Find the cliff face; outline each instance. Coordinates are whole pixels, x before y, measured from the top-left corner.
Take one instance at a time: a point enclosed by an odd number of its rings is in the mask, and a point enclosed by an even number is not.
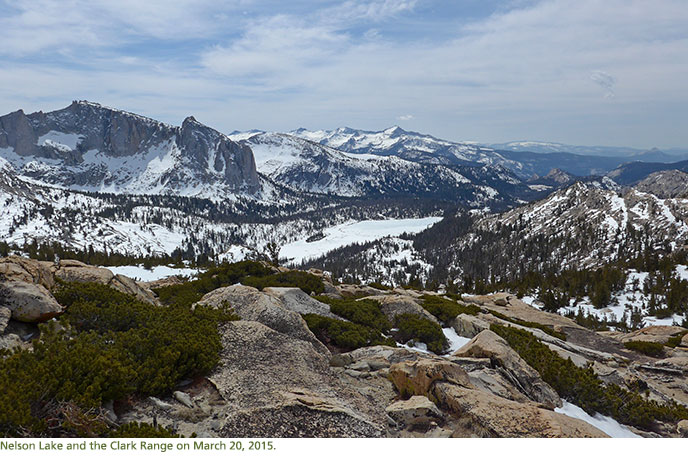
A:
[[[260,190],[261,183],[250,148],[236,143],[217,131],[198,122],[192,117],[186,118],[181,127],[171,126],[145,117],[83,101],[76,101],[66,108],[48,113],[39,112],[27,115],[22,110],[0,117],[0,156],[7,159],[19,173],[40,181],[81,190],[132,193],[158,193],[187,195],[254,194]]]

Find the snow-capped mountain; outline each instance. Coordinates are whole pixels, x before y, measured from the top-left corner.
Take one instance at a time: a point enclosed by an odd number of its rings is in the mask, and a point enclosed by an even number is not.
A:
[[[458,207],[503,209],[545,194],[533,190],[502,166],[427,164],[391,156],[346,153],[295,136],[254,131],[244,135],[226,136],[188,117],[179,128],[127,112],[77,100],[62,110],[29,114],[19,111],[0,117],[0,203],[5,214],[0,218],[0,241],[15,246],[57,242],[67,247],[139,255],[180,253],[190,257],[199,254],[218,257],[237,244],[260,250],[268,241],[284,244],[315,235],[328,227],[349,221],[436,216],[446,207]]]
[[[552,237],[577,236],[588,236],[588,246],[564,251],[561,263],[574,263],[583,267],[612,261],[624,254],[631,252],[627,247],[632,245],[628,241],[633,235],[643,235],[656,245],[663,247],[668,244],[674,249],[688,242],[688,199],[662,199],[653,194],[630,189],[622,193],[584,183],[577,183],[572,186],[549,196],[545,199],[484,220],[477,224],[479,228],[507,227],[519,227],[525,240],[542,234]],[[640,242],[632,246],[644,247]]]
[[[0,117],[0,156],[11,163],[19,174],[43,183],[82,191],[103,192],[186,195],[226,198],[237,194],[252,195],[260,193],[263,187],[250,149],[232,141],[226,136],[198,122],[192,117],[186,118],[180,127],[172,126],[141,116],[83,101],[74,101],[70,106],[54,112],[25,114],[22,110]]]
[[[417,196],[427,198],[448,199],[474,208],[490,205],[512,205],[523,198],[532,199],[534,193],[509,171],[497,165],[492,167],[422,163],[394,156],[348,153],[288,134],[250,132],[231,136],[235,140],[247,144],[253,151],[258,171],[275,182],[303,192],[330,194],[348,197],[381,196]]]
[[[257,200],[250,197],[240,197],[233,201],[184,196],[99,193],[69,190],[35,182],[17,173],[8,161],[0,160],[0,248],[58,244],[65,248],[79,251],[92,249],[96,251],[146,257],[151,256],[171,255],[192,260],[201,255],[221,259],[236,255],[236,250],[263,252],[268,243],[274,242],[281,245],[317,236],[325,229],[341,224],[374,219],[435,217],[442,212],[431,202],[411,202],[381,198],[372,200],[291,193],[276,185],[275,192],[287,196],[287,201],[280,203]]]
[[[482,215],[460,213],[446,218],[409,241],[390,247],[385,241],[334,252],[306,265],[336,268],[344,279],[353,277],[374,280],[382,276],[388,281],[398,282],[399,278],[384,273],[374,264],[392,260],[402,252],[408,263],[424,263],[422,279],[442,282],[447,279],[460,280],[467,276],[487,282],[507,281],[521,277],[528,271],[557,272],[567,268],[584,269],[618,261],[622,262],[643,256],[646,252],[660,256],[688,247],[688,198],[666,198],[634,188],[622,188],[605,177],[564,187],[543,199],[502,213]],[[665,179],[654,181],[675,186],[681,179]]]
[[[418,162],[448,165],[473,165],[500,166],[506,168],[522,179],[527,180],[534,176],[544,176],[553,169],[559,169],[577,176],[601,176],[623,164],[633,160],[646,161],[674,161],[678,159],[657,151],[644,152],[640,150],[620,147],[587,147],[545,142],[515,142],[503,144],[485,145],[474,143],[447,141],[428,135],[403,130],[398,125],[381,131],[367,131],[349,128],[341,128],[334,130],[309,130],[301,128],[289,133],[348,153],[373,154],[384,156],[393,156]]]
[[[367,131],[349,128],[341,128],[330,131],[323,130],[313,131],[301,128],[289,133],[348,153],[371,154],[386,156],[396,156],[404,159],[426,163],[470,165],[478,164],[503,166],[517,173],[521,170],[521,165],[517,162],[506,158],[492,149],[468,143],[452,142],[444,140],[428,135],[406,131],[398,126],[394,126],[382,131]]]
[[[358,132],[364,136],[347,152],[292,135],[254,131],[226,136],[188,116],[178,128],[146,117],[84,101],[74,101],[70,106],[57,111],[25,114],[22,110],[0,117],[0,157],[10,163],[19,176],[45,185],[83,192],[185,196],[235,201],[241,196],[272,203],[283,203],[288,198],[294,201],[302,194],[319,194],[349,197],[386,197],[409,196],[436,199],[473,208],[502,208],[543,195],[526,186],[506,168],[511,164],[495,153],[465,144],[453,144],[397,128],[379,133]],[[384,142],[374,143],[375,137],[384,138]]]

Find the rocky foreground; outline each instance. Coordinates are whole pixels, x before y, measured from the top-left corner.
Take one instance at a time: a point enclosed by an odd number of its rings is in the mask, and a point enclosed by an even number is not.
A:
[[[664,344],[684,331],[675,327],[651,327],[632,333],[595,333],[560,315],[542,312],[507,294],[464,297],[464,303],[479,306],[478,315],[460,314],[450,322],[457,335],[472,339],[458,351],[441,356],[400,347],[373,346],[342,353],[323,343],[309,329],[302,315],[314,314],[337,319],[326,304],[312,298],[298,288],[267,287],[262,290],[238,284],[209,291],[197,304],[208,306],[230,305],[240,320],[223,323],[221,330],[222,351],[220,365],[207,376],[182,382],[166,397],[137,398],[107,406],[107,416],[112,423],[145,422],[172,428],[180,434],[213,437],[606,437],[605,433],[583,421],[553,411],[563,403],[558,393],[501,337],[490,329],[493,324],[524,329],[561,357],[572,361],[577,367],[590,367],[603,382],[628,389],[641,386],[646,399],[688,405],[688,335],[674,348],[667,347],[659,359],[626,348],[625,343],[632,340]],[[149,303],[158,302],[152,289],[168,283],[140,283],[103,269],[68,260],[51,263],[12,257],[0,260],[0,348],[30,348],[29,340],[40,336],[37,324],[60,315],[63,310],[51,293],[59,280],[102,283]],[[437,323],[437,319],[419,304],[423,292],[402,289],[378,290],[367,286],[334,285],[325,274],[315,271],[330,298],[353,297],[376,300],[391,322],[399,314],[412,313]],[[630,429],[644,437],[688,436],[688,421],[676,422],[656,422],[650,430]],[[565,334],[564,340],[551,334]]]

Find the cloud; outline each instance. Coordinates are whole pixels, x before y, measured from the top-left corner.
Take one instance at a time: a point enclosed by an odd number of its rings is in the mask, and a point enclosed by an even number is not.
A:
[[[614,88],[616,81],[614,77],[603,71],[595,71],[590,75],[590,79],[597,84],[607,91],[605,97],[610,99],[615,97]]]
[[[226,18],[235,18],[246,1],[212,0],[181,0],[173,2],[161,0],[121,0],[114,2],[107,0],[33,0],[29,2],[11,2],[7,0],[0,0],[0,28],[3,32],[3,45],[0,55],[17,56],[41,52],[61,53],[78,49],[82,53],[97,50],[106,50],[145,40],[180,40],[212,37],[236,25],[229,21],[218,21],[217,10],[227,12]]]
[[[377,22],[384,21],[405,12],[411,11],[416,7],[417,0],[376,0],[372,1],[358,0],[348,0],[338,5],[324,9],[316,15],[321,22],[339,25],[349,22],[363,20]]]
[[[409,121],[413,119],[414,117],[414,116],[410,114],[405,114],[407,115],[402,115],[397,117],[398,120],[403,121]]]
[[[306,21],[287,15],[277,15],[267,18],[263,18],[250,22],[243,36],[228,46],[217,46],[202,54],[200,63],[210,71],[226,76],[244,76],[260,77],[269,74],[275,76],[290,72],[301,73],[326,61],[335,53],[344,51],[349,47],[347,34],[320,24],[310,24]]]
[[[129,0],[122,8],[104,0],[37,1],[0,5],[0,30],[4,30],[0,59],[0,105],[9,112],[19,106],[50,110],[54,102],[84,97],[177,122],[190,113],[222,130],[253,127],[286,131],[297,126],[382,128],[392,115],[424,114],[416,129],[447,138],[480,140],[533,139],[580,143],[615,143],[653,145],[688,145],[682,130],[688,123],[688,92],[683,79],[688,73],[688,11],[683,0],[578,0],[505,1],[490,14],[468,20],[454,12],[456,5],[397,0],[363,0],[308,2],[258,1],[138,2]],[[613,106],[601,99],[599,89],[616,100]]]

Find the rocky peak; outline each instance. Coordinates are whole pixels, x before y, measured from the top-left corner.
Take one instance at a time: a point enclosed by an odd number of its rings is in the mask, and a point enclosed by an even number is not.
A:
[[[195,118],[195,117],[191,115],[187,117],[184,120],[182,124],[182,128],[184,128],[186,126],[196,124],[200,124]]]
[[[0,148],[13,147],[16,153],[20,155],[29,155],[37,138],[33,128],[25,112],[21,109],[1,117],[0,118]]]
[[[19,174],[29,176],[43,182],[67,187],[82,186],[86,190],[106,189],[127,192],[127,186],[136,186],[137,191],[130,193],[149,192],[156,187],[170,193],[205,191],[209,192],[256,193],[260,188],[260,182],[251,150],[232,141],[228,137],[213,129],[200,123],[192,116],[186,118],[179,128],[146,117],[83,100],[75,100],[68,107],[48,113],[39,112],[27,115],[19,111],[0,117],[0,148],[10,147],[16,156],[10,155],[10,161]],[[57,160],[48,166],[42,163],[35,164],[36,159]]]
[[[252,194],[260,188],[260,183],[252,151],[246,146],[233,141],[225,135],[197,121],[193,116],[189,116],[183,122],[177,136],[177,146],[185,153],[190,154],[186,159],[191,161],[196,169],[208,169],[213,173],[222,175],[224,181],[234,188],[247,187]]]
[[[547,175],[542,178],[546,179],[551,180],[555,182],[560,185],[566,184],[570,182],[574,179],[574,176],[562,170],[557,168],[553,168],[553,169],[549,171]]]

